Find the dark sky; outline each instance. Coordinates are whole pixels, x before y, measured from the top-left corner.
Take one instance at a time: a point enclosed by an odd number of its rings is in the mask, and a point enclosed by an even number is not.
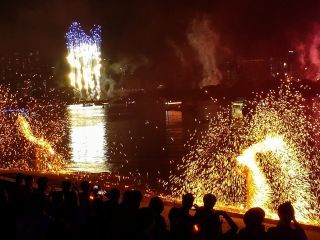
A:
[[[42,55],[53,61],[58,61],[65,53],[65,40],[64,35],[72,21],[79,21],[87,31],[95,24],[102,24],[103,38],[103,54],[112,62],[117,62],[123,59],[148,59],[148,68],[138,70],[145,73],[145,78],[153,76],[160,83],[162,78],[172,78],[172,67],[179,64],[173,53],[172,42],[185,52],[186,56],[192,58],[186,37],[190,21],[198,16],[205,15],[209,17],[216,33],[220,36],[220,42],[229,49],[233,56],[246,58],[284,54],[289,48],[293,38],[305,34],[314,23],[320,21],[320,1],[296,0],[274,0],[270,1],[254,0],[222,1],[206,0],[131,0],[126,1],[116,0],[9,0],[0,2],[0,52],[9,52],[30,49],[39,49]]]

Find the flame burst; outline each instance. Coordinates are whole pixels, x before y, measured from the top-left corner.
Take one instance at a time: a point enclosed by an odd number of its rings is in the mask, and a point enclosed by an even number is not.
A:
[[[278,205],[286,201],[291,201],[295,207],[297,219],[305,223],[320,225],[319,215],[320,211],[318,201],[320,181],[319,176],[320,168],[319,159],[319,121],[315,116],[319,111],[316,101],[308,100],[289,83],[285,83],[276,91],[271,91],[265,95],[257,95],[247,104],[250,108],[250,112],[241,120],[231,118],[229,108],[222,108],[211,121],[207,131],[199,133],[192,136],[189,143],[190,151],[182,160],[182,164],[178,165],[178,173],[170,176],[170,181],[174,184],[171,188],[173,195],[177,197],[184,193],[189,192],[195,194],[197,202],[201,202],[203,195],[209,192],[215,193],[219,200],[218,206],[232,210],[242,212],[251,207],[262,207],[270,218],[276,218],[276,210]],[[195,139],[198,134],[201,138]]]
[[[282,181],[286,181],[294,179],[298,179],[303,182],[302,191],[295,189],[294,190],[286,189],[286,191],[290,191],[290,199],[295,201],[293,203],[298,211],[297,214],[301,220],[305,218],[299,212],[310,208],[309,203],[302,198],[312,199],[311,192],[311,188],[306,178],[308,174],[299,162],[294,152],[290,151],[290,146],[287,145],[281,136],[267,136],[264,140],[255,144],[244,150],[242,154],[236,158],[238,162],[246,166],[250,170],[247,174],[247,208],[259,206],[265,209],[270,209],[270,204],[272,207],[272,199],[273,193],[267,178],[266,177],[256,158],[256,154],[265,154],[270,152],[277,157],[273,158],[269,158],[270,162],[268,164],[279,166],[281,175],[287,175]],[[275,217],[275,214],[269,214]],[[281,200],[286,202],[286,199]],[[300,185],[302,183],[296,183]]]
[[[76,95],[82,100],[99,100],[101,92],[100,86],[101,64],[101,52],[100,48],[101,44],[101,26],[96,26],[90,30],[91,36],[87,35],[83,30],[80,24],[74,21],[71,25],[67,34],[66,33],[68,53],[67,60],[70,66],[70,71],[69,75],[71,86],[74,87]]]

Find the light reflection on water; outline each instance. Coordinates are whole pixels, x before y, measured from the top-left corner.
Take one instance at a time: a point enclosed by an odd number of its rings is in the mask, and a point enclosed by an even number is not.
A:
[[[106,163],[107,151],[106,119],[105,110],[100,106],[90,106],[84,107],[81,105],[70,105],[68,108],[70,132],[71,161],[71,163],[68,167],[68,170],[75,171],[98,172],[106,172],[110,171]]]
[[[150,106],[148,104],[132,108],[104,108],[101,106],[92,106],[84,107],[81,105],[70,105],[67,110],[69,117],[69,138],[68,143],[70,151],[70,163],[65,170],[98,173],[109,172],[124,175],[139,174],[139,176],[149,184],[158,184],[158,178],[167,179],[171,167],[170,162],[181,161],[182,157],[186,152],[184,145],[188,139],[191,129],[199,128],[199,124],[195,123],[193,114],[189,112],[173,111],[166,111],[162,108],[157,106]]]

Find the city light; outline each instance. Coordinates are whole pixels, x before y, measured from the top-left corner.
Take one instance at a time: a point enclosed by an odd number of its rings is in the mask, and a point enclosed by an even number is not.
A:
[[[75,95],[81,100],[99,100],[101,93],[100,85],[101,71],[101,26],[94,26],[90,31],[90,35],[86,34],[79,23],[73,22],[70,27],[66,35],[68,53],[67,60],[69,64],[70,68],[69,77],[71,86],[75,89]]]

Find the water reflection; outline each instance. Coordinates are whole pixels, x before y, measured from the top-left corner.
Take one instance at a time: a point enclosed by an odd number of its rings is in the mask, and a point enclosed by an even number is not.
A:
[[[104,172],[109,171],[108,166],[106,162],[107,150],[106,117],[105,110],[100,106],[90,106],[84,107],[81,105],[70,105],[68,108],[70,132],[71,161],[71,163],[68,167],[69,170],[75,171],[98,172]]]
[[[158,183],[158,178],[167,178],[170,170],[170,162],[178,162],[186,152],[184,145],[190,134],[195,128],[202,128],[198,121],[194,120],[193,112],[186,112],[174,110],[166,110],[160,106],[146,102],[134,107],[129,108],[113,107],[90,106],[84,107],[81,105],[70,105],[67,110],[69,117],[69,136],[68,143],[70,150],[70,163],[65,170],[74,171],[78,171],[99,173],[108,172],[124,175],[138,174],[142,179],[144,175],[148,180],[148,184]],[[207,123],[202,126],[206,129]]]
[[[182,124],[183,116],[181,111],[166,111],[166,133],[167,137],[166,146],[168,154],[169,159],[179,158],[183,155],[184,133],[183,125]]]

